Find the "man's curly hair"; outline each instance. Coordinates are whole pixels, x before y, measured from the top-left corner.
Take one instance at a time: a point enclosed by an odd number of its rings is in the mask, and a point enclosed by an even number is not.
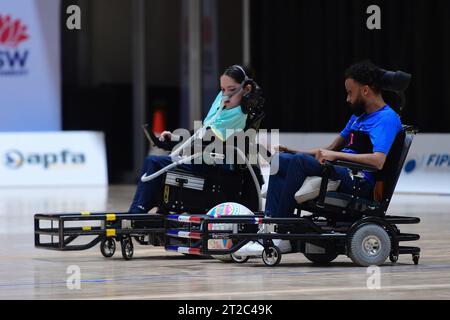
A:
[[[366,61],[359,62],[352,65],[345,71],[345,80],[350,78],[363,85],[368,85],[376,93],[381,93],[382,89],[382,80],[381,82],[382,74],[380,68],[368,60],[364,60]]]

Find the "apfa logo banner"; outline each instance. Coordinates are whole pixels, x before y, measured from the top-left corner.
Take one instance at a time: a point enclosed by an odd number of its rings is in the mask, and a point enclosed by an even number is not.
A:
[[[106,152],[103,132],[63,131],[65,132],[58,132],[0,133],[0,187],[31,186],[78,186],[82,185],[97,186],[108,185]]]
[[[22,45],[25,42],[29,39],[28,28],[20,19],[15,19],[9,15],[7,15],[0,13],[0,75],[22,75],[27,73],[27,65],[26,65],[30,51]]]
[[[68,167],[80,166],[84,165],[86,162],[86,157],[85,153],[73,152],[67,149],[64,149],[58,152],[27,153],[20,150],[14,149],[12,150],[8,150],[4,155],[4,163],[7,168],[14,169],[20,169],[26,165],[31,166],[39,166],[46,170],[54,169],[56,168],[63,169]]]

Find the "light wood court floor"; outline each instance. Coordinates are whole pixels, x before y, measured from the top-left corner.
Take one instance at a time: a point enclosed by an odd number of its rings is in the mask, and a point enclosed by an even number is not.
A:
[[[418,266],[413,265],[410,256],[401,256],[398,263],[394,265],[388,262],[381,268],[381,289],[368,289],[366,284],[369,276],[366,269],[354,266],[348,257],[340,257],[328,267],[315,267],[300,254],[284,255],[280,265],[274,268],[265,267],[259,258],[242,265],[228,264],[210,259],[193,259],[174,253],[169,253],[158,247],[135,245],[134,260],[124,262],[119,249],[112,259],[103,258],[97,246],[87,251],[67,252],[48,251],[34,248],[33,237],[33,213],[44,213],[75,212],[84,210],[99,211],[122,211],[127,209],[135,186],[112,186],[107,189],[44,189],[0,189],[0,299],[206,299],[420,299],[450,299],[450,196],[426,195],[394,195],[389,214],[417,216],[422,219],[421,225],[401,226],[402,232],[421,233],[422,239],[415,243],[422,247],[421,259]],[[68,277],[67,268],[72,265],[79,266],[81,274],[81,290],[68,290],[66,283]]]

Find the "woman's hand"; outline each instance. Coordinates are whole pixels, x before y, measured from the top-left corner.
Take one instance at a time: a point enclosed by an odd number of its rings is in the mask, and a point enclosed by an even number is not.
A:
[[[316,153],[315,158],[322,164],[326,162],[324,161],[333,161],[337,159],[338,157],[337,152],[325,149],[319,149]]]
[[[160,136],[159,139],[161,141],[171,140],[172,134],[170,131],[163,131]]]

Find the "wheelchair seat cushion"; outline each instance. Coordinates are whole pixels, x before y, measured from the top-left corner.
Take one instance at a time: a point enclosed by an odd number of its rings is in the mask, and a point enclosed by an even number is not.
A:
[[[353,198],[350,194],[339,192],[327,192],[324,203],[327,205],[331,205],[336,207],[345,208],[349,205]],[[378,202],[362,198],[358,198],[355,204],[359,210],[364,211],[369,208],[375,208],[379,206]]]
[[[295,197],[296,201],[300,204],[318,197],[320,192],[320,186],[322,181],[322,177],[318,176],[311,177],[306,177],[306,178],[301,188],[296,192]],[[335,191],[339,188],[340,180],[328,180],[327,191]]]

